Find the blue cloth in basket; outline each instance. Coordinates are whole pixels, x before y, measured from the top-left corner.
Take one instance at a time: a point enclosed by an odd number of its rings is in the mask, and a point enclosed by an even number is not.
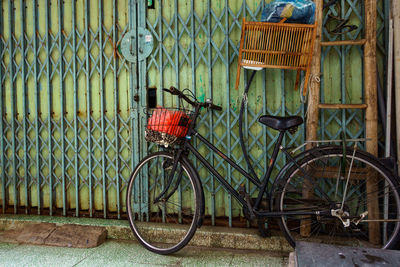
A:
[[[283,18],[287,18],[286,22],[290,23],[313,24],[315,20],[315,5],[313,1],[309,0],[274,0],[266,5],[262,13],[261,22],[280,22]]]

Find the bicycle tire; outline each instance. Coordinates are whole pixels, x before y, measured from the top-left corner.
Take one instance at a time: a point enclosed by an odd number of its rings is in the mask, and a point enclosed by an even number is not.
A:
[[[146,249],[159,254],[168,254],[176,252],[184,247],[192,238],[198,226],[201,213],[202,190],[200,184],[192,167],[185,158],[179,160],[172,183],[163,199],[155,202],[156,197],[160,195],[165,186],[172,168],[174,157],[171,153],[163,152],[157,152],[147,156],[137,165],[130,178],[127,191],[127,207],[129,223],[134,235],[137,239]],[[170,198],[165,199],[172,191]]]
[[[371,154],[346,148],[345,153],[342,147],[331,146],[318,149],[313,149],[303,155],[306,155],[297,161],[298,166],[293,163],[275,184],[274,191],[276,209],[282,212],[320,211],[320,215],[287,215],[281,216],[278,222],[283,233],[290,244],[295,247],[297,241],[305,241],[318,242],[336,245],[382,248],[386,249],[393,248],[399,240],[400,226],[400,209],[399,184],[395,176]],[[365,217],[358,222],[364,212]],[[339,214],[341,210],[348,213]],[[307,176],[302,172],[307,171]]]

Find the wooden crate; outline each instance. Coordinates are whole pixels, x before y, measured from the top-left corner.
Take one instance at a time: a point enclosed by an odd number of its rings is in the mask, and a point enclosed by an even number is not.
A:
[[[285,23],[286,19],[284,19],[278,23],[258,22],[251,22],[243,19],[241,38],[238,61],[237,75],[235,89],[239,88],[240,72],[241,67],[257,70],[264,68],[271,68],[297,70],[296,85],[297,90],[300,77],[300,71],[306,71],[303,93],[305,95],[309,77],[312,54],[316,33],[316,24],[303,24]]]

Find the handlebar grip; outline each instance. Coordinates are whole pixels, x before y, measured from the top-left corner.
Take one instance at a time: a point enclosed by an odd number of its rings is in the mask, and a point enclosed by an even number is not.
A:
[[[178,89],[173,86],[172,85],[169,89],[171,94],[174,95],[182,95],[182,92]]]
[[[163,91],[165,91],[173,95],[180,95],[181,92],[177,89],[175,87],[171,86],[168,90],[168,88],[163,88]]]

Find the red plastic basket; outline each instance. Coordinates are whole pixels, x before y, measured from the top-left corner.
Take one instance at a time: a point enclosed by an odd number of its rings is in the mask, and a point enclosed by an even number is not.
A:
[[[145,138],[147,141],[159,144],[166,146],[169,146],[183,140],[187,133],[191,121],[190,117],[192,113],[189,111],[182,109],[177,109],[160,107],[153,110],[148,110],[147,114],[149,115],[147,125],[145,131]]]

